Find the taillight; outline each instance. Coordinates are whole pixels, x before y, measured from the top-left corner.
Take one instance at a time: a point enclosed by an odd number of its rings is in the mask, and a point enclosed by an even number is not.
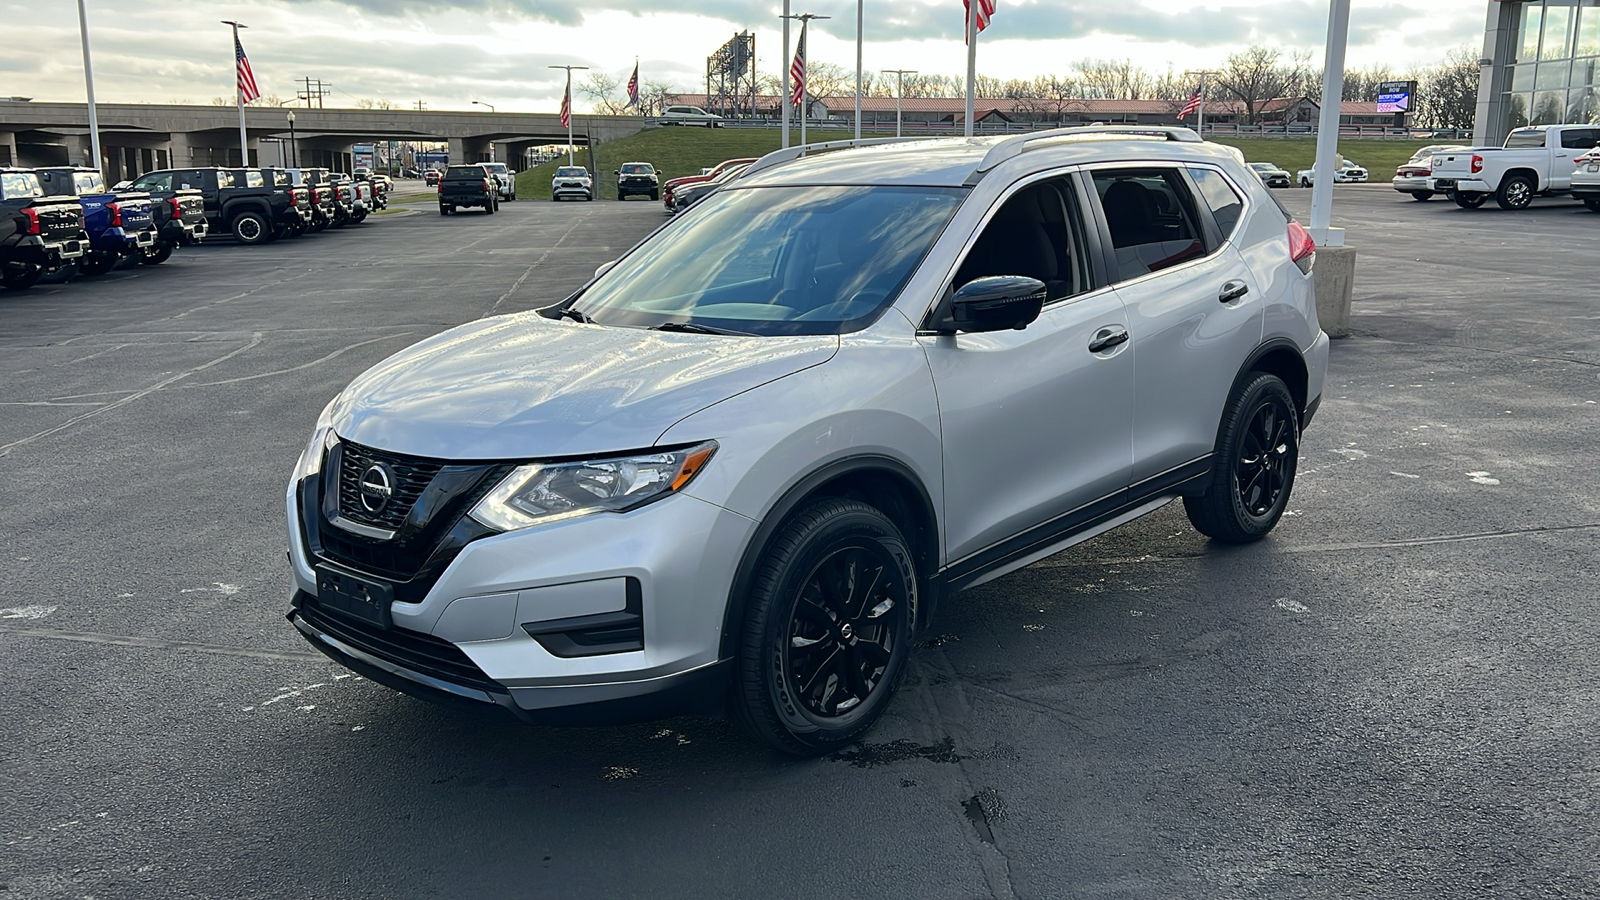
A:
[[[178,198],[168,198],[173,211],[174,216],[181,219],[183,212],[181,204]]]
[[[441,194],[443,193],[443,186],[442,179],[436,182],[437,187],[436,188],[437,192]]]
[[[489,181],[485,179],[482,184],[483,186],[483,190],[486,192],[490,191],[491,189]]]
[[[112,227],[118,227],[122,225],[122,211],[120,205],[115,202],[106,204],[111,216],[109,224]]]
[[[1313,239],[1308,231],[1296,221],[1289,220],[1287,230],[1291,259],[1303,273],[1310,274],[1313,265],[1316,247]]]
[[[32,235],[37,236],[42,234],[39,214],[37,210],[32,208],[25,208],[21,211],[27,220],[24,228],[23,233],[27,235]]]
[[[291,207],[296,207],[299,205],[298,200],[298,194],[292,190],[287,193],[289,193]]]
[[[1471,173],[1476,174],[1481,173],[1483,169],[1483,158],[1481,155],[1473,154],[1471,161]]]

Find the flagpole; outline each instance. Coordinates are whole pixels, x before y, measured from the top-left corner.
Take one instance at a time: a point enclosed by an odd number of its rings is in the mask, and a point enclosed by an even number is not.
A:
[[[799,115],[800,129],[800,145],[805,146],[807,142],[806,134],[808,113],[806,100],[809,63],[806,53],[805,41],[809,20],[809,16],[802,16],[802,29],[800,35],[799,51],[801,64],[800,103]]]
[[[856,80],[855,91],[855,121],[854,136],[858,141],[861,137],[862,93],[863,49],[863,12],[864,0],[857,0]]]
[[[236,79],[236,102],[239,120],[239,131],[241,151],[241,167],[249,168],[247,133],[245,119],[243,91],[243,87],[239,82],[239,50],[240,46],[238,32],[239,28],[248,27],[235,21],[223,20],[222,24],[229,24],[232,29],[232,34],[235,44],[235,57],[233,61]]]
[[[1183,73],[1187,76],[1198,76],[1200,80],[1200,103],[1196,110],[1198,114],[1196,132],[1203,135],[1205,94],[1207,83],[1207,77],[1221,73],[1208,70],[1192,70]]]
[[[966,33],[968,42],[967,71],[967,86],[965,102],[965,124],[964,133],[966,137],[974,136],[975,82],[977,26],[978,5],[983,0],[967,0],[968,8],[967,12]]]
[[[87,109],[94,167],[103,172],[96,106],[85,0],[78,0],[78,4],[87,96]]]
[[[790,144],[790,121],[789,117],[790,93],[789,69],[790,65],[790,0],[783,0],[782,9],[782,22],[781,93],[780,99],[781,121],[781,148],[788,148]]]
[[[569,167],[574,165],[573,126],[572,128],[573,112],[571,89],[572,72],[574,69],[581,70],[588,70],[588,66],[558,65],[548,65],[547,68],[560,68],[566,70],[566,89],[564,101],[567,112],[566,122],[569,153]]]

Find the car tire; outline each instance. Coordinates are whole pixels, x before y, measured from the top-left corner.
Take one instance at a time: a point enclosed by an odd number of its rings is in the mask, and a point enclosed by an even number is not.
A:
[[[230,230],[237,241],[242,244],[253,245],[265,243],[270,237],[272,232],[265,217],[255,211],[244,211],[234,217],[230,226]]]
[[[1241,544],[1255,541],[1266,535],[1278,522],[1289,500],[1297,467],[1299,444],[1299,414],[1292,394],[1282,380],[1273,374],[1257,372],[1235,392],[1227,406],[1221,423],[1210,477],[1203,495],[1183,497],[1188,518],[1198,531],[1219,542]]]
[[[44,270],[40,265],[28,264],[20,268],[6,267],[0,270],[0,284],[10,290],[24,290],[33,286],[44,274]]]
[[[104,252],[95,251],[87,253],[79,259],[77,266],[79,274],[90,277],[96,277],[109,273],[119,259],[116,255]]]
[[[1522,175],[1506,177],[1495,194],[1497,205],[1506,210],[1521,210],[1530,206],[1536,192],[1536,187],[1532,179]]]
[[[439,206],[439,213],[441,216],[445,216],[449,214],[449,211],[445,205],[441,204]]]
[[[169,244],[163,244],[157,246],[146,252],[144,256],[139,260],[141,264],[150,266],[159,265],[170,259],[173,253],[173,246]]]
[[[917,609],[918,585],[910,548],[894,523],[878,509],[854,499],[823,498],[806,505],[788,519],[765,547],[757,566],[741,628],[730,709],[751,734],[784,753],[808,757],[836,750],[859,740],[883,712],[907,666]]]
[[[1587,209],[1593,212],[1600,213],[1600,198],[1585,198],[1583,202]]]
[[[485,202],[483,207],[486,214],[491,215],[497,211],[497,207],[493,200],[490,200]]]
[[[1486,193],[1466,192],[1456,191],[1451,199],[1460,207],[1464,209],[1476,209],[1484,205],[1490,195]]]
[[[659,191],[652,191],[649,196],[650,200],[654,202],[660,202],[660,195]]]
[[[1414,200],[1425,202],[1431,200],[1434,195],[1434,191],[1413,191],[1409,193]]]

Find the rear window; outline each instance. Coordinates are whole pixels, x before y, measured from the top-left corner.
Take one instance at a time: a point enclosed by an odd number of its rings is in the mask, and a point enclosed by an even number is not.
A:
[[[1225,239],[1231,236],[1241,217],[1243,209],[1243,200],[1221,174],[1214,170],[1201,168],[1191,168],[1190,173],[1198,186],[1204,200],[1211,211],[1221,233]]]
[[[5,199],[34,198],[44,196],[42,188],[36,176],[31,173],[0,173],[0,195]]]
[[[1118,265],[1118,280],[1128,280],[1203,257],[1207,254],[1188,189],[1175,169],[1114,170],[1093,172],[1093,181],[1106,218]]]
[[[482,166],[474,165],[466,165],[462,166],[453,166],[449,167],[444,176],[453,179],[458,179],[475,178],[480,179],[484,177],[486,173]]]
[[[139,178],[133,183],[133,187],[138,190],[153,191],[165,191],[172,190],[173,173],[169,172],[147,174]]]
[[[653,174],[654,170],[653,165],[646,163],[630,163],[622,165],[621,170],[622,174]]]
[[[1541,148],[1546,146],[1546,140],[1544,131],[1530,130],[1514,131],[1508,136],[1504,146],[1509,149],[1518,149]]]
[[[104,180],[100,173],[92,172],[78,172],[73,175],[74,186],[79,194],[89,194],[104,193],[106,189]]]

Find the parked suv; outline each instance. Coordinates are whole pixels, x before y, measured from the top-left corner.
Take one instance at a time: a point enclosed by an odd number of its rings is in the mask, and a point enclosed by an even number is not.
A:
[[[693,106],[667,106],[657,120],[662,125],[702,125],[708,127],[720,127],[724,121],[722,117]]]
[[[569,167],[558,167],[551,183],[552,199],[558,201],[568,197],[576,197],[591,202],[594,198],[593,178],[585,167],[567,166]]]
[[[657,173],[652,164],[647,162],[626,162],[615,172],[617,179],[617,198],[621,201],[634,194],[647,196],[652,200],[660,200],[660,187]]]
[[[353,670],[400,690],[551,722],[656,716],[723,708],[770,745],[795,754],[823,753],[858,739],[883,711],[935,609],[953,592],[991,580],[1182,497],[1191,523],[1220,543],[1250,543],[1274,528],[1290,497],[1303,430],[1322,396],[1329,346],[1315,316],[1312,241],[1233,151],[1181,129],[1095,127],[984,139],[924,140],[832,152],[780,149],[658,230],[556,306],[464,324],[400,352],[358,378],[324,408],[286,491],[295,625],[315,647]]]

